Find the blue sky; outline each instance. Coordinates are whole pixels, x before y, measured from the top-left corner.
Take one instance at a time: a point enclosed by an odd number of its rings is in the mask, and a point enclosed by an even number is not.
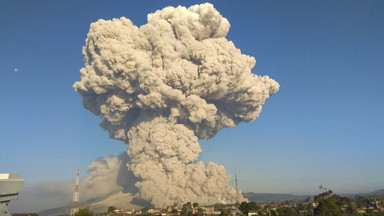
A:
[[[384,1],[235,1],[219,0],[210,1],[221,14],[229,20],[231,28],[227,37],[244,53],[255,57],[257,62],[253,72],[262,75],[268,75],[280,83],[280,91],[267,101],[259,119],[249,124],[242,123],[236,128],[222,130],[212,139],[200,142],[203,150],[199,160],[213,161],[226,166],[228,175],[239,177],[239,186],[243,191],[303,194],[314,194],[319,192],[318,186],[322,185],[339,193],[368,192],[384,188],[384,161],[382,157],[384,150],[384,86]],[[113,140],[99,126],[101,119],[83,108],[81,97],[71,88],[74,82],[80,80],[79,70],[83,65],[81,50],[91,23],[101,19],[110,19],[125,16],[138,26],[145,24],[147,14],[167,6],[188,6],[206,1],[138,1],[97,1],[0,0],[0,146],[0,173],[19,173],[28,186],[41,182],[72,180],[78,167],[82,177],[87,176],[86,167],[96,158],[119,154],[127,148],[122,142]]]

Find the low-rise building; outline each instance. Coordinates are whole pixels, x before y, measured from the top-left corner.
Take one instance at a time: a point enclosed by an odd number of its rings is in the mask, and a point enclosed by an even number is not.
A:
[[[251,210],[248,212],[248,216],[257,216],[258,215],[258,211],[256,210]]]

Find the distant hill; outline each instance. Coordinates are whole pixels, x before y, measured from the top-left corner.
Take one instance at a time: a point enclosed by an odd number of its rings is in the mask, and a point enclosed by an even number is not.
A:
[[[341,196],[345,196],[350,198],[354,198],[356,196],[364,196],[362,197],[369,196],[380,195],[384,195],[384,189],[380,189],[382,190],[373,191],[375,192],[365,193],[349,194],[344,194]]]
[[[244,194],[242,195],[250,201],[253,201],[257,203],[264,204],[268,204],[272,202],[277,203],[281,203],[285,201],[292,201],[299,202],[303,201],[307,198],[310,197],[312,200],[314,195],[302,195],[282,194],[261,193],[257,193],[250,192],[246,193],[242,193]],[[343,194],[339,194],[339,195],[347,197],[353,198],[358,195],[359,196],[363,196],[384,195],[384,189],[383,189],[368,193]]]
[[[268,204],[272,202],[276,203],[280,203],[286,201],[292,201],[299,202],[304,201],[306,198],[311,197],[312,199],[313,195],[299,195],[285,194],[281,194],[261,193],[257,193],[249,192],[247,193],[243,193],[243,196],[249,200],[254,202],[264,204]]]
[[[63,207],[48,209],[44,210],[40,212],[38,212],[38,215],[46,215],[44,216],[48,215],[50,216],[61,215],[69,215],[70,213],[70,211],[71,207],[69,206],[65,206],[67,207]]]
[[[378,190],[367,194],[364,196],[371,195],[384,195],[384,189],[380,189],[382,190]]]

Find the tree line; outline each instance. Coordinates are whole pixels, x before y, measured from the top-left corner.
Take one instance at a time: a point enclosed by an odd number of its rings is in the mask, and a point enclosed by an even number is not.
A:
[[[313,201],[308,197],[305,201],[291,207],[287,201],[279,205],[272,203],[264,206],[252,201],[239,203],[236,205],[239,211],[235,213],[229,208],[224,205],[218,204],[214,206],[216,211],[220,211],[220,216],[231,216],[235,215],[240,216],[245,216],[252,211],[252,215],[263,216],[315,216],[384,216],[384,195],[378,196],[369,196],[367,197],[357,196],[353,199],[335,194],[330,190],[320,187],[323,191],[313,197]],[[179,210],[173,209],[170,213],[171,216],[207,216],[208,214],[196,203],[188,202],[179,207]],[[81,209],[73,216],[96,216],[87,208]],[[104,214],[110,216],[115,214],[116,207],[110,206]],[[146,213],[147,208],[143,208],[140,214],[147,216],[152,216],[152,213]]]

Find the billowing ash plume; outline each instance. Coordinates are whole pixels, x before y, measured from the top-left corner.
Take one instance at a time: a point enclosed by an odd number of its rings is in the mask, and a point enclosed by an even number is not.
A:
[[[201,150],[197,139],[210,139],[223,127],[233,127],[242,121],[251,122],[258,117],[267,98],[278,91],[279,84],[266,76],[262,77],[252,74],[251,70],[256,63],[254,58],[243,54],[226,38],[230,25],[210,3],[188,7],[168,7],[148,15],[148,23],[140,27],[135,26],[130,20],[124,17],[107,21],[101,20],[91,24],[83,51],[85,67],[81,69],[81,81],[74,83],[75,90],[82,95],[85,108],[104,119],[100,126],[108,131],[112,138],[122,140],[129,145],[127,151],[130,160],[127,165],[128,169],[138,180],[136,186],[142,199],[149,201],[157,207],[162,207],[176,202],[183,203],[189,201],[203,204],[224,203],[234,203],[236,199],[236,191],[229,185],[230,177],[226,175],[225,168],[212,162],[205,164],[196,161]]]

